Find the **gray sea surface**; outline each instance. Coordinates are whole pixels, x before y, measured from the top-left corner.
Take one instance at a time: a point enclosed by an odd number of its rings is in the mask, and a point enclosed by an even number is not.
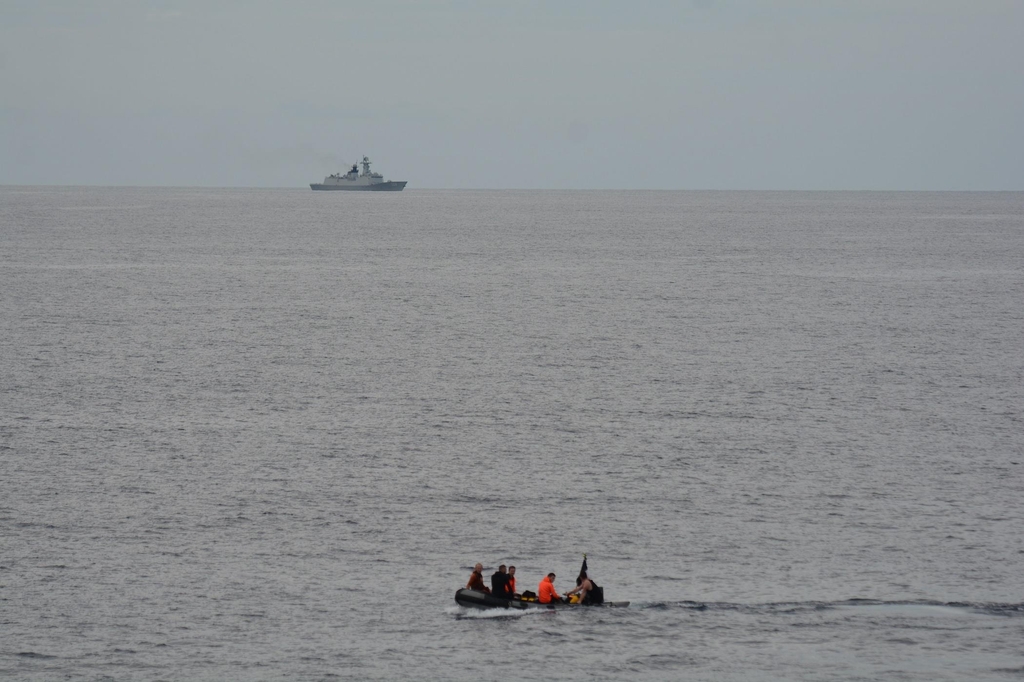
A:
[[[334,193],[286,190],[0,187],[0,678],[22,680],[502,680],[1021,680],[1024,667],[1024,193],[437,191]],[[628,608],[519,613],[467,611],[452,600],[475,562],[516,564],[522,591],[556,570],[560,589],[572,584],[584,552],[608,599],[632,601]]]

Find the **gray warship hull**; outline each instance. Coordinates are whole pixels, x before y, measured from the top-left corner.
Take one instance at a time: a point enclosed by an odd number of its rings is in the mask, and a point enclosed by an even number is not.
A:
[[[323,183],[310,183],[311,189],[317,191],[402,191],[406,185],[408,181],[386,181],[382,175],[370,170],[371,161],[367,156],[363,156],[361,163],[363,172],[358,171],[360,163],[353,164],[348,172],[344,174],[338,173],[325,177]]]
[[[408,181],[389,181],[381,183],[360,185],[355,183],[343,184],[333,184],[311,183],[310,186],[312,190],[327,191],[402,191],[406,185]]]

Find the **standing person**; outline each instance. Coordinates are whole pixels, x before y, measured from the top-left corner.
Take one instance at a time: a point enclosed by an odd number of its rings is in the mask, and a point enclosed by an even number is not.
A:
[[[483,568],[481,563],[477,563],[474,568],[474,570],[469,579],[466,586],[466,589],[476,590],[490,595],[490,589],[486,587],[483,581],[482,572]]]
[[[508,569],[508,582],[509,590],[510,594],[514,597],[518,597],[520,595],[516,590],[516,583],[515,574],[516,570],[515,566],[510,566]]]
[[[538,601],[543,604],[548,604],[554,601],[561,601],[562,597],[556,591],[554,585],[554,581],[556,577],[555,573],[551,572],[539,583],[538,590]]]
[[[506,567],[503,563],[491,577],[491,592],[493,596],[510,598],[511,595],[508,583],[508,575],[506,572]]]

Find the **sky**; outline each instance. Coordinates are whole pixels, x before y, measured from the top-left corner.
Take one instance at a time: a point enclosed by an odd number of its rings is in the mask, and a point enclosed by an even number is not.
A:
[[[256,187],[304,187],[369,155],[376,170],[413,188],[563,189],[1024,190],[1024,0],[477,0],[185,1],[0,0],[0,184]]]

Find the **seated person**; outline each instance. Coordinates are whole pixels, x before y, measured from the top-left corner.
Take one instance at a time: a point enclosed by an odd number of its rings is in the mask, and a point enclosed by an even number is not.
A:
[[[481,563],[477,563],[474,568],[474,570],[469,579],[466,586],[466,589],[476,590],[490,595],[490,589],[483,583],[482,572],[483,568]]]
[[[588,576],[584,573],[581,577],[579,584],[564,596],[568,597],[572,595],[579,594],[579,603],[588,604],[588,596],[594,586]]]
[[[552,572],[547,575],[539,584],[538,589],[538,601],[543,604],[548,604],[554,601],[561,601],[562,597],[557,592],[554,586],[554,582],[556,575]]]
[[[498,597],[511,598],[513,594],[508,582],[509,580],[505,565],[500,565],[495,573],[491,577],[491,594]]]
[[[516,581],[515,576],[516,570],[515,566],[510,566],[508,569],[508,580],[509,590],[510,594],[514,597],[518,597],[520,595],[516,590]]]

